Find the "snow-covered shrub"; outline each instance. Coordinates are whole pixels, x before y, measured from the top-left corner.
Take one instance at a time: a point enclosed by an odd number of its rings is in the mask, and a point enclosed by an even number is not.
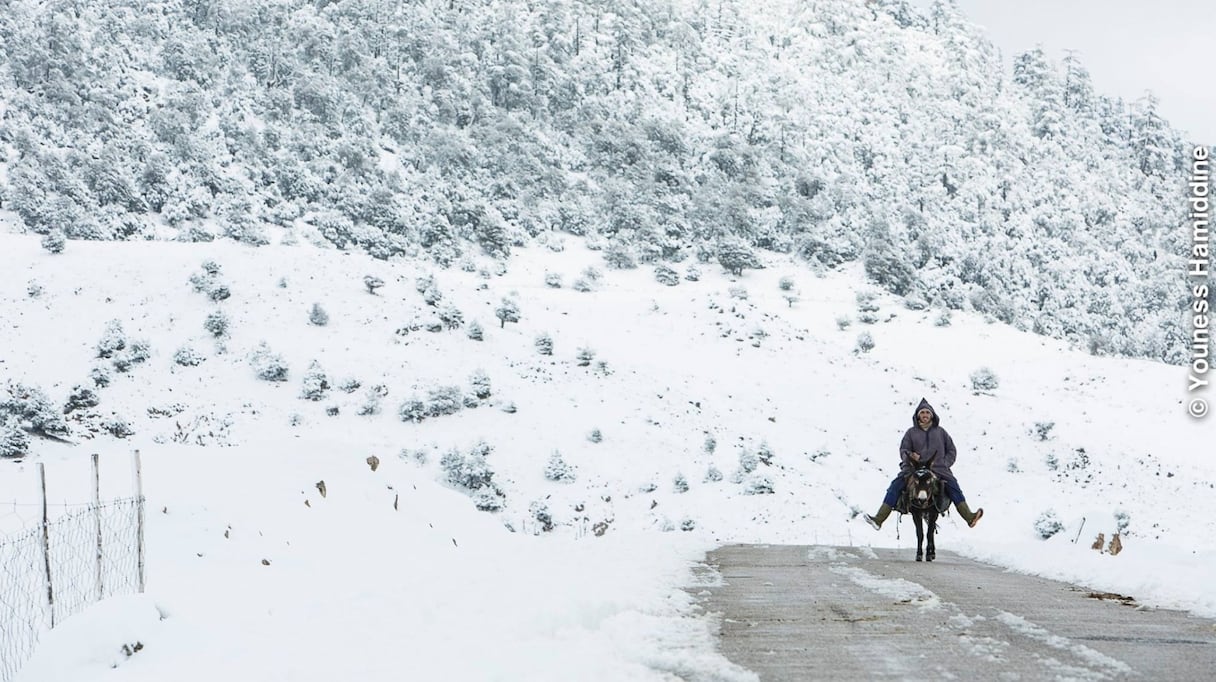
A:
[[[250,355],[249,360],[257,378],[267,381],[276,382],[286,381],[288,377],[288,368],[282,357],[271,350],[264,340]]]
[[[330,386],[327,376],[317,360],[313,360],[310,365],[303,378],[303,382],[301,394],[301,398],[313,401],[319,401],[323,399]]]
[[[534,344],[538,352],[542,355],[551,356],[553,353],[553,338],[547,333],[542,333],[536,337]]]
[[[230,322],[227,314],[220,310],[215,310],[208,314],[204,322],[204,329],[210,333],[213,337],[220,338],[226,335],[228,331]]]
[[[100,402],[96,392],[89,388],[77,384],[70,393],[63,409],[64,414],[97,406]]]
[[[742,300],[747,300],[749,296],[747,289],[742,286],[734,286],[729,288],[728,289],[728,293],[731,298]]]
[[[343,380],[337,384],[338,389],[349,394],[359,389],[362,385],[358,379],[352,377]]]
[[[837,328],[842,331],[846,329],[850,326],[852,322],[851,318],[845,316],[841,316],[836,319]]]
[[[470,340],[481,341],[484,339],[484,332],[482,327],[478,321],[474,320],[466,327],[466,335]]]
[[[991,391],[999,388],[999,380],[992,370],[986,367],[982,367],[970,375],[972,387],[975,391]]]
[[[1114,514],[1117,526],[1117,533],[1120,535],[1125,535],[1131,521],[1128,513],[1122,510],[1117,510]]]
[[[459,386],[450,385],[434,387],[428,390],[426,410],[428,416],[437,417],[457,413],[462,407],[462,392]]]
[[[760,460],[755,453],[743,448],[739,454],[739,464],[740,480],[743,474],[753,473],[757,469]]]
[[[437,307],[439,303],[443,300],[443,295],[437,287],[431,285],[431,287],[422,292],[423,300],[428,306]]]
[[[41,240],[41,246],[49,252],[53,254],[58,254],[63,252],[66,247],[66,239],[64,234],[61,230],[55,229],[45,234]]]
[[[28,435],[20,428],[14,424],[0,421],[0,458],[14,458],[23,457],[28,454],[30,441]]]
[[[1012,457],[1007,460],[1006,470],[1010,473],[1020,473],[1021,471],[1020,465],[1017,459]]]
[[[48,436],[62,438],[69,435],[69,430],[61,409],[54,404],[40,388],[10,382],[0,394],[0,423],[24,424],[31,432]]]
[[[589,266],[583,270],[582,277],[592,284],[598,283],[602,279],[603,275],[600,270],[592,266]]]
[[[384,281],[378,277],[370,275],[365,275],[363,279],[363,283],[369,294],[375,294],[376,290],[384,286]]]
[[[784,276],[779,279],[778,286],[779,290],[786,292],[794,290],[795,283],[792,277],[788,276]]]
[[[437,313],[439,320],[444,328],[451,330],[456,329],[463,325],[464,321],[463,313],[454,305],[449,304],[440,308]]]
[[[126,336],[120,320],[114,319],[107,322],[96,348],[98,358],[111,358],[118,352],[126,348],[127,342]]]
[[[950,310],[943,310],[935,320],[934,324],[938,327],[950,327],[952,320],[952,315]]]
[[[487,512],[497,512],[502,510],[505,506],[505,493],[496,486],[491,486],[477,490],[472,496],[476,510]]]
[[[766,442],[762,442],[757,450],[756,455],[760,463],[771,467],[774,454],[771,448]]]
[[[584,347],[579,349],[576,355],[577,365],[581,367],[589,366],[593,360],[595,355],[595,351],[587,347]]]
[[[309,317],[309,321],[312,325],[319,326],[326,326],[329,322],[329,316],[319,303],[314,303],[310,310]]]
[[[29,298],[36,299],[42,296],[45,290],[41,284],[34,280],[29,280],[26,291]]]
[[[717,445],[717,438],[712,434],[707,434],[703,444],[703,448],[706,453],[711,455],[715,452]]]
[[[470,491],[477,490],[493,486],[494,473],[487,462],[484,450],[474,450],[467,454],[462,454],[454,449],[441,456],[440,465],[446,476],[446,480],[452,485]]]
[[[876,301],[877,295],[874,291],[869,290],[865,291],[861,291],[856,294],[856,299],[858,311],[862,313],[875,313],[879,311],[879,306]]]
[[[188,367],[199,365],[206,357],[189,345],[181,346],[174,354],[173,357],[175,364]]]
[[[773,482],[769,476],[759,474],[755,474],[747,479],[744,485],[744,494],[752,495],[763,494],[774,494]]]
[[[688,281],[696,282],[700,280],[701,273],[700,269],[695,265],[689,265],[685,272],[684,278]]]
[[[602,442],[603,438],[602,432],[599,428],[595,428],[591,430],[588,436],[588,440],[593,443],[598,443]]]
[[[102,425],[103,430],[108,433],[117,438],[126,438],[134,435],[135,431],[126,420],[116,415],[112,415],[109,419],[105,420]]]
[[[544,281],[547,286],[553,288],[562,288],[562,278],[560,274],[553,272],[546,272],[544,276]]]
[[[509,298],[503,298],[500,305],[495,310],[495,315],[500,321],[500,327],[505,327],[506,322],[519,322],[520,318],[520,311],[517,303]]]
[[[637,267],[636,260],[629,246],[618,242],[614,242],[607,248],[603,251],[603,258],[608,267],[615,269],[633,269]]]
[[[371,416],[381,413],[381,396],[373,390],[369,389],[363,402],[357,409],[356,413],[360,416]]]
[[[660,264],[655,267],[654,274],[656,281],[667,286],[675,286],[679,284],[680,280],[678,273],[672,268],[664,264]]]
[[[95,386],[101,388],[108,386],[111,380],[109,371],[105,366],[97,365],[90,372],[90,379],[93,381]]]
[[[855,348],[855,353],[867,353],[875,347],[875,343],[871,334],[867,330],[858,335]]]
[[[1054,510],[1049,509],[1041,514],[1035,522],[1034,527],[1036,533],[1041,539],[1045,540],[1064,530],[1064,526],[1059,520]]]
[[[576,278],[571,286],[575,291],[583,293],[589,292],[592,290],[592,286],[590,282],[583,278]]]
[[[723,480],[723,474],[719,469],[711,465],[708,467],[705,478],[705,482],[718,482]]]
[[[1034,426],[1034,432],[1039,441],[1045,441],[1050,438],[1050,434],[1055,425],[1055,422],[1036,422]]]
[[[547,532],[551,532],[555,527],[552,515],[547,505],[544,501],[539,500],[532,502],[529,506],[529,513],[535,521],[541,524],[542,531]]]
[[[546,479],[551,481],[568,483],[574,481],[576,477],[572,467],[565,462],[560,453],[555,451],[551,456],[544,470],[544,475]]]
[[[470,377],[470,382],[472,395],[481,400],[488,399],[492,393],[490,376],[483,370],[476,370]]]
[[[676,493],[686,493],[689,489],[689,485],[685,476],[681,473],[676,475],[673,481],[673,488]]]

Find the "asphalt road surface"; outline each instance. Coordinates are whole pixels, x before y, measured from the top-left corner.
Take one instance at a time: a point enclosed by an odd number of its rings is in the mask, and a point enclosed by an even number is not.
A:
[[[737,545],[710,552],[705,563],[722,578],[707,570],[708,585],[691,589],[702,608],[718,617],[720,650],[730,660],[757,673],[762,681],[913,679],[962,680],[1216,680],[1216,622],[1177,611],[1146,608],[1121,595],[1101,594],[1068,584],[1014,573],[940,550],[935,563],[914,563],[913,550],[771,545]]]

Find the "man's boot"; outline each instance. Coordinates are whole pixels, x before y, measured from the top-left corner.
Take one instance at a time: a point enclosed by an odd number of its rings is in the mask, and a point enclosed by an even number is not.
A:
[[[889,515],[892,510],[890,506],[885,503],[883,503],[876,515],[872,516],[868,514],[863,514],[864,520],[876,530],[879,530],[882,524]]]
[[[964,501],[956,504],[956,509],[965,522],[967,522],[968,526],[974,528],[983,515],[983,508],[977,510],[973,513],[970,509],[967,503]]]

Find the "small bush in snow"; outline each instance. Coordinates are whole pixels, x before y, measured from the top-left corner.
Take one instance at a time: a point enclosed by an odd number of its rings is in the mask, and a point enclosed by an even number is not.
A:
[[[470,376],[471,394],[481,401],[487,399],[492,395],[490,378],[484,370],[477,370]]]
[[[313,401],[319,401],[323,399],[330,386],[327,376],[317,360],[313,360],[310,365],[304,376],[301,394],[301,398]]]
[[[1016,458],[1010,458],[1007,463],[1006,469],[1010,473],[1020,473],[1021,469],[1019,464]]]
[[[718,482],[723,480],[723,475],[721,471],[714,466],[710,466],[707,470],[705,478],[705,482]]]
[[[679,284],[680,280],[678,273],[670,267],[664,264],[660,264],[655,267],[654,274],[656,281],[667,286],[675,286]]]
[[[867,353],[875,347],[875,343],[872,335],[868,332],[863,332],[858,335],[855,348],[855,352],[860,353]]]
[[[1035,522],[1034,527],[1036,533],[1041,539],[1046,540],[1065,529],[1062,523],[1061,523],[1053,510],[1047,510],[1041,514]]]
[[[375,294],[376,290],[384,286],[384,282],[381,278],[370,275],[366,275],[363,279],[364,286],[370,294]]]
[[[739,456],[739,468],[741,472],[750,473],[756,470],[760,462],[759,458],[756,454],[745,449],[741,449]]]
[[[369,389],[364,401],[356,411],[359,416],[370,416],[379,414],[381,411],[381,396],[374,391]]]
[[[689,532],[695,530],[696,526],[695,521],[690,518],[686,518],[681,521],[680,526],[681,531]]]
[[[682,474],[677,474],[673,482],[673,488],[676,493],[686,493],[689,489],[689,485],[686,477]]]
[[[1045,464],[1049,470],[1053,471],[1057,471],[1059,468],[1059,461],[1057,456],[1053,453],[1049,452],[1045,457]]]
[[[503,298],[500,305],[495,310],[495,315],[500,321],[500,327],[504,329],[507,322],[519,322],[520,318],[520,311],[517,303],[511,299]]]
[[[63,252],[66,247],[66,239],[63,232],[57,229],[49,232],[42,237],[41,242],[41,246],[49,252],[53,254],[58,254]]]
[[[436,284],[433,275],[428,274],[415,279],[415,288],[418,293],[423,294],[429,290],[435,288]]]
[[[846,329],[850,326],[852,322],[850,318],[846,316],[841,316],[837,318],[836,322],[838,329],[842,331]]]
[[[30,280],[27,285],[27,295],[31,298],[36,299],[42,296],[44,292],[43,286],[34,280]]]
[[[588,436],[588,440],[593,443],[598,443],[602,442],[603,438],[601,430],[599,428],[595,428],[590,432]]]
[[[935,320],[934,324],[938,327],[950,327],[952,320],[951,312],[948,310],[944,310]]]
[[[102,423],[103,430],[117,438],[126,438],[135,434],[134,430],[127,421],[116,415]]]
[[[433,286],[422,292],[424,302],[428,305],[433,307],[437,307],[444,297],[437,287]]]
[[[688,281],[696,282],[700,280],[701,273],[700,269],[695,265],[689,265],[685,272],[684,278]]]
[[[215,310],[208,314],[204,322],[204,329],[210,333],[213,337],[220,338],[227,334],[229,327],[229,318],[222,310]]]
[[[972,388],[977,391],[991,391],[999,388],[999,381],[996,375],[988,367],[982,367],[970,375]]]
[[[446,475],[447,481],[452,485],[471,491],[494,486],[493,479],[494,473],[487,462],[486,457],[488,450],[475,450],[463,455],[454,449],[441,456],[440,465]]]
[[[260,379],[273,382],[282,382],[288,379],[288,368],[282,357],[272,352],[266,342],[261,342],[258,347],[251,354],[249,359],[256,375]]]
[[[221,267],[215,260],[208,259],[201,264],[201,267],[206,276],[217,277],[221,275]]]
[[[459,328],[464,322],[463,313],[453,305],[449,304],[439,309],[437,315],[444,328],[451,330]]]
[[[125,349],[127,344],[127,340],[120,321],[116,319],[107,322],[96,348],[98,358],[111,358],[117,353]]]
[[[572,467],[565,462],[561,456],[560,452],[554,452],[551,456],[544,470],[545,479],[552,481],[568,483],[573,482],[576,478]]]
[[[1117,533],[1121,535],[1125,535],[1130,523],[1130,517],[1128,513],[1122,510],[1117,510],[1114,514],[1117,526]]]
[[[361,382],[357,379],[353,378],[348,378],[340,382],[337,386],[342,392],[351,394],[362,386]]]
[[[0,458],[15,458],[27,456],[29,447],[29,437],[23,430],[15,425],[0,421]]]
[[[65,414],[75,411],[97,406],[100,402],[96,392],[87,387],[77,385],[72,390],[68,397],[63,410]]]
[[[748,293],[746,288],[741,286],[733,286],[728,289],[728,293],[731,298],[742,300],[748,300]]]
[[[427,416],[436,417],[453,414],[459,411],[462,407],[462,390],[457,386],[439,386],[428,389],[426,408]]]
[[[768,476],[757,474],[748,478],[744,486],[744,493],[749,495],[768,494],[774,494],[773,482]]]
[[[715,452],[717,445],[716,437],[712,434],[707,434],[703,446],[704,451],[708,454],[712,454]]]
[[[757,451],[756,455],[760,463],[771,467],[774,454],[767,442],[762,442]]]
[[[592,362],[595,355],[595,351],[586,347],[584,347],[579,349],[576,355],[577,365],[581,367],[589,366]]]
[[[578,278],[571,285],[574,290],[583,293],[589,292],[592,290],[592,286],[590,282],[583,278]]]
[[[309,320],[312,325],[319,326],[326,326],[329,322],[329,316],[319,304],[320,303],[314,303],[309,314]]]
[[[105,366],[95,366],[90,372],[90,379],[93,381],[95,386],[100,388],[108,386],[111,382],[109,371]]]
[[[502,510],[505,506],[505,493],[495,486],[478,489],[473,495],[474,506],[477,510],[487,512],[497,512]]]
[[[540,523],[542,531],[547,532],[552,531],[555,527],[551,513],[546,503],[542,501],[538,500],[531,503],[529,507],[529,512],[533,519]]]
[[[466,327],[466,335],[470,340],[481,341],[484,339],[484,332],[482,327],[478,321],[474,320]]]
[[[588,266],[582,273],[582,277],[592,284],[598,283],[602,278],[602,272],[593,266]]]
[[[45,393],[39,388],[18,383],[9,383],[0,394],[0,423],[9,422],[26,423],[29,429],[35,433],[56,437],[66,437],[70,433],[61,409],[51,402]]]
[[[552,272],[546,272],[544,276],[544,281],[547,286],[553,288],[562,288],[562,278],[560,274]]]
[[[859,312],[866,313],[874,313],[878,312],[880,308],[876,301],[876,292],[872,291],[861,291],[856,294],[856,300]]]
[[[538,352],[542,355],[551,356],[553,353],[553,338],[547,333],[542,333],[536,337],[534,344]]]
[[[788,276],[784,276],[779,279],[778,286],[780,290],[786,292],[794,290],[795,283],[792,277]]]
[[[188,367],[197,366],[203,362],[205,357],[192,347],[188,345],[180,347],[174,354],[173,359],[176,365]]]
[[[1055,422],[1036,422],[1034,426],[1034,432],[1040,441],[1045,441],[1050,438],[1050,434],[1055,425]]]

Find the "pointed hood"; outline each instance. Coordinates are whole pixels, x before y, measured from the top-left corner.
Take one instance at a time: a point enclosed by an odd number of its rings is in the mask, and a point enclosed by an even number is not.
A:
[[[932,419],[931,426],[939,426],[939,417],[934,408],[926,400],[923,396],[920,402],[914,411],[912,421],[914,427],[919,427],[916,415],[922,409],[928,409],[932,414]]]

